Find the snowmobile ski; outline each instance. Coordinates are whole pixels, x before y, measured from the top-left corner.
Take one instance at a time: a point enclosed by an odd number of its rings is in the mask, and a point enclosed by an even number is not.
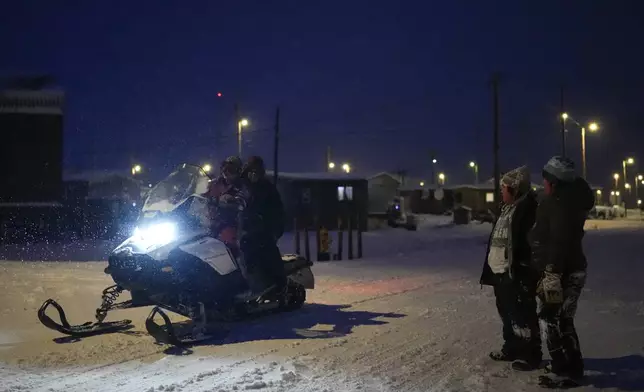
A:
[[[555,375],[543,375],[539,376],[539,380],[538,384],[543,388],[552,389],[567,389],[580,387],[581,383],[574,379],[567,377]]]
[[[200,303],[201,321],[197,322],[190,332],[184,333],[178,333],[170,319],[164,311],[158,305],[154,308],[146,320],[145,324],[147,332],[159,343],[182,347],[194,345],[210,340],[221,337],[221,334],[209,333],[205,321],[204,305]],[[154,319],[157,314],[163,319],[164,325],[157,324]]]
[[[78,325],[71,325],[68,321],[65,313],[62,307],[53,299],[49,299],[44,302],[38,311],[38,318],[43,325],[49,328],[57,331],[63,334],[75,337],[84,337],[117,332],[132,328],[132,320],[125,320],[110,322],[103,322],[107,315],[107,312],[114,309],[125,309],[133,306],[131,301],[114,304],[115,300],[119,296],[123,289],[117,285],[113,285],[103,290],[101,307],[97,308],[95,316],[97,322],[88,322]],[[53,306],[57,311],[59,315],[60,323],[56,322],[45,313],[49,306]]]
[[[132,320],[124,320],[112,322],[88,322],[78,325],[70,325],[62,308],[57,302],[52,299],[47,299],[38,311],[38,317],[41,323],[47,327],[69,336],[76,337],[84,337],[116,332],[132,328]],[[61,323],[56,322],[45,313],[49,306],[53,306],[58,312]]]

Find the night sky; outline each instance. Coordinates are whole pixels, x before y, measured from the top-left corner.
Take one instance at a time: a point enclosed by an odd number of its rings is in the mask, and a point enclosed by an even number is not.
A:
[[[429,174],[430,152],[434,151],[449,182],[472,180],[467,164],[474,159],[480,163],[481,178],[492,176],[492,107],[489,80],[493,71],[501,71],[501,163],[503,169],[528,163],[536,174],[551,155],[561,152],[559,128],[559,84],[565,83],[566,111],[581,122],[598,121],[602,131],[587,137],[589,178],[593,183],[610,184],[610,173],[620,169],[623,157],[632,155],[644,164],[644,6],[641,1],[477,1],[311,1],[70,1],[5,1],[0,19],[3,53],[0,57],[0,75],[50,73],[67,93],[65,157],[67,170],[128,168],[132,159],[160,174],[181,162],[212,161],[237,153],[233,104],[252,122],[245,136],[243,155],[260,154],[272,165],[272,131],[275,107],[282,107],[280,168],[285,171],[324,171],[326,146],[331,146],[335,162],[349,161],[361,173],[403,169],[420,178]],[[580,164],[580,129],[570,125],[570,155]]]

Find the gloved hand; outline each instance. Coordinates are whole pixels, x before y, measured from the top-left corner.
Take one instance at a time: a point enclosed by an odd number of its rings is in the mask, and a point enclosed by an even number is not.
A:
[[[561,274],[553,273],[548,271],[544,271],[543,275],[537,287],[537,294],[543,298],[545,303],[550,304],[559,304],[563,303],[563,295],[562,278]]]

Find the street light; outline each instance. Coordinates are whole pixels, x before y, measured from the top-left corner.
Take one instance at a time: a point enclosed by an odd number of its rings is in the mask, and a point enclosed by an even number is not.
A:
[[[135,174],[141,173],[142,169],[141,165],[137,164],[133,166],[131,170],[132,175],[137,175]]]
[[[625,188],[630,190],[631,188],[631,187],[630,183],[625,183]]]
[[[335,163],[333,162],[329,162],[328,167],[330,169],[334,169],[335,167]]]
[[[212,170],[212,166],[209,164],[207,163],[202,166],[203,171],[207,173],[211,171]]]
[[[613,176],[613,177],[615,181],[615,187],[618,188],[619,186],[618,187],[619,177],[620,177],[618,173],[614,173]]]
[[[432,159],[432,163],[435,164],[437,163],[437,159],[433,158],[435,159]]]
[[[633,165],[635,162],[634,158],[630,157],[629,157],[622,161],[623,167],[623,171],[625,187],[625,190],[630,188],[630,184],[628,188],[626,187],[627,183],[627,175],[626,166],[629,165]]]
[[[475,174],[475,184],[477,184],[479,183],[478,166],[476,162],[472,161],[469,162],[469,167],[473,169]]]
[[[602,193],[602,191],[600,190],[598,190],[596,191],[597,195],[601,195]]]
[[[242,153],[242,129],[243,127],[247,127],[249,125],[249,121],[245,118],[243,118],[238,121],[238,154],[241,159]]]
[[[586,161],[586,140],[585,142],[586,134],[586,126],[583,126],[577,121],[566,113],[562,113],[561,118],[565,121],[569,120],[578,126],[581,130],[581,137],[582,159],[582,175],[585,180],[587,176]],[[588,130],[591,132],[595,132],[599,130],[599,126],[596,122],[592,122],[588,124]]]
[[[344,163],[342,166],[342,170],[346,172],[346,173],[350,173],[351,169],[350,165],[348,163]]]
[[[439,173],[438,175],[439,183],[442,185],[444,185],[446,177],[444,173]]]
[[[421,181],[420,184],[421,187],[424,187],[425,185],[424,181]]]

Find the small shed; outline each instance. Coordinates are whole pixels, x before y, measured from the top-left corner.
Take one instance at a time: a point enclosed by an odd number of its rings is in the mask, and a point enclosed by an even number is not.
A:
[[[329,230],[337,230],[340,224],[346,229],[348,220],[351,215],[355,228],[359,223],[362,230],[367,230],[368,192],[368,181],[363,177],[351,174],[323,172],[319,173],[279,173],[278,177],[277,186],[283,201],[287,218],[286,225],[287,230],[293,230],[295,219],[300,229],[306,227],[311,230],[315,229],[316,225],[323,226]],[[268,171],[267,176],[272,179],[272,173]]]
[[[386,172],[382,172],[372,176],[367,179],[368,183],[368,192],[369,198],[368,211],[369,215],[385,215],[388,207],[391,202],[398,194],[402,182],[398,175]]]

